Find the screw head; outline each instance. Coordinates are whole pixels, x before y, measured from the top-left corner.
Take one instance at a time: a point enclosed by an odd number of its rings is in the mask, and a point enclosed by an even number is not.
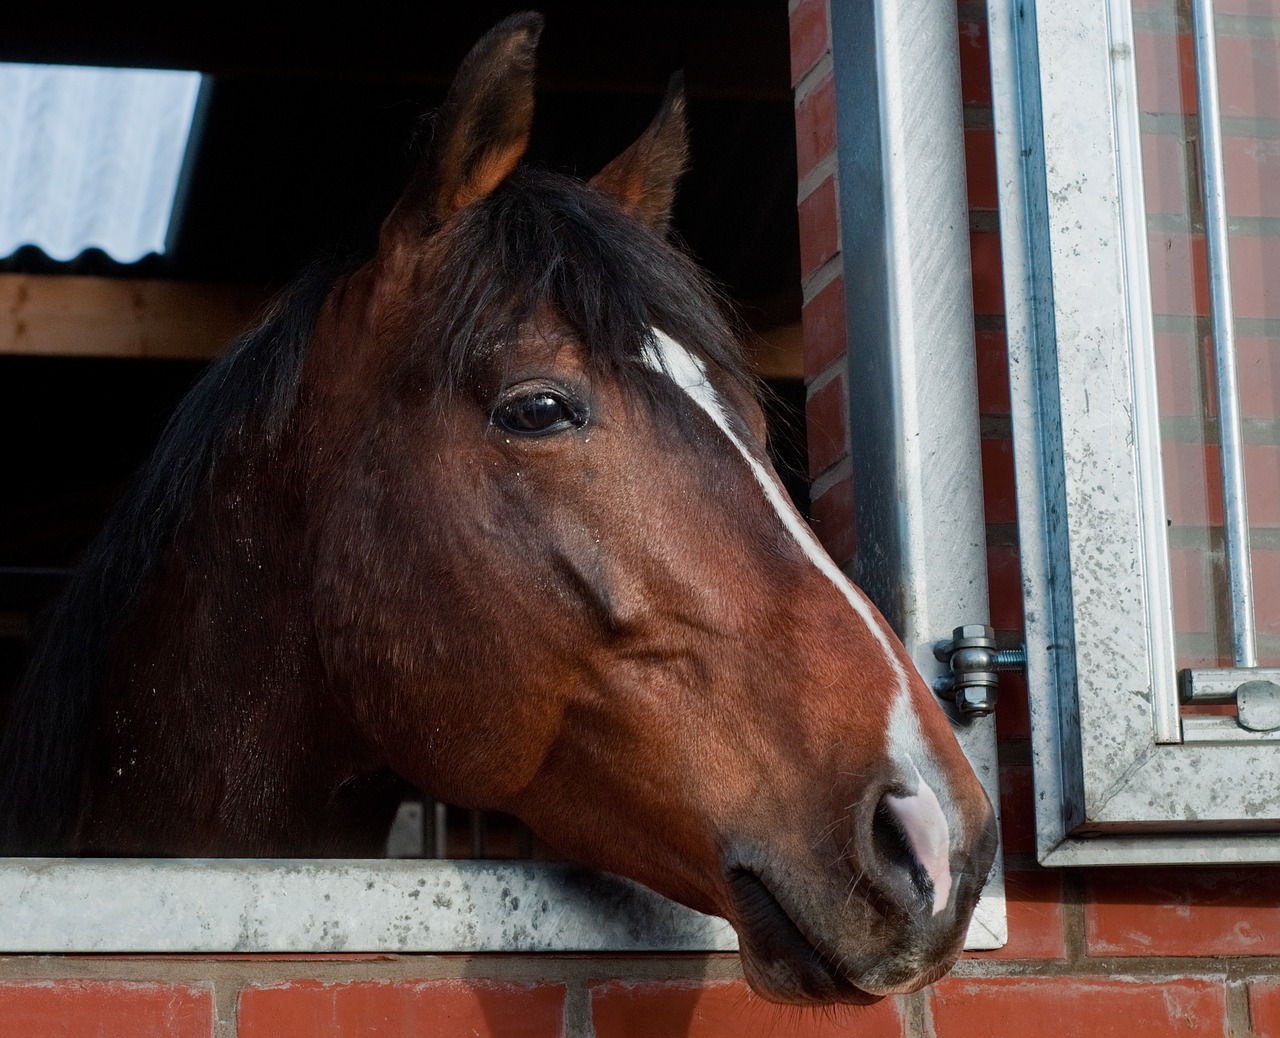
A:
[[[994,638],[994,630],[989,626],[977,624],[970,624],[957,627],[953,630],[953,640],[956,641]]]

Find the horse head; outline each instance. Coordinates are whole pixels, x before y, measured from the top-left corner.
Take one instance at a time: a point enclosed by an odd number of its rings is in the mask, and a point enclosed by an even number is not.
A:
[[[685,163],[684,100],[678,83],[642,137],[589,183],[521,167],[533,112],[533,64],[541,18],[528,13],[507,19],[477,43],[456,77],[421,165],[382,228],[376,256],[331,294],[316,324],[304,382],[318,506],[311,520],[317,628],[328,674],[389,766],[428,792],[464,805],[516,813],[551,845],[591,865],[625,874],[689,906],[726,917],[738,930],[747,978],[766,997],[789,1002],[862,1002],[936,980],[956,958],[995,849],[993,812],[940,707],[883,617],[827,556],[788,500],[766,454],[765,420],[736,342],[702,276],[664,237],[676,181]]]

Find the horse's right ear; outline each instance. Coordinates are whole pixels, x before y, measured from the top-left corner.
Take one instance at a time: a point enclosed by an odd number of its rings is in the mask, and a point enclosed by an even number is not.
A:
[[[670,79],[665,97],[658,113],[640,138],[591,179],[591,185],[613,196],[628,213],[659,234],[665,234],[669,221],[677,182],[687,164],[687,139],[683,75],[677,72]]]
[[[439,225],[467,204],[486,197],[511,173],[527,149],[534,105],[534,54],[544,20],[540,14],[526,11],[504,19],[476,43],[463,62],[443,104],[436,115],[432,141],[404,193],[384,225],[384,233],[404,229],[418,233]]]

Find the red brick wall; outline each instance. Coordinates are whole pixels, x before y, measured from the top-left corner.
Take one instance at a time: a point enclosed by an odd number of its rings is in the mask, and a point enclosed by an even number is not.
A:
[[[887,1033],[910,1036],[1026,1035],[1137,1036],[1183,1034],[1280,1035],[1280,868],[1045,870],[1036,864],[1026,689],[1019,678],[1003,674],[997,722],[1010,940],[1003,950],[967,955],[951,976],[927,992],[899,1000]],[[1280,415],[1280,342],[1262,322],[1280,308],[1280,229],[1268,221],[1280,198],[1280,162],[1271,122],[1250,139],[1248,119],[1275,120],[1280,109],[1277,69],[1280,0],[1237,0],[1219,8],[1236,17],[1220,47],[1224,109],[1239,140],[1228,135],[1229,203],[1239,229],[1237,306],[1259,329],[1241,344],[1242,392],[1248,414],[1274,422]],[[1023,625],[1015,509],[985,6],[980,0],[959,0],[959,31],[992,621],[999,630],[1020,636]],[[834,135],[815,124],[831,111],[824,95],[832,76],[826,0],[800,0],[791,4],[793,77],[796,84],[802,254],[813,259],[803,265],[810,439],[819,533],[838,556],[856,548],[856,533],[839,525],[847,495],[840,482],[849,465],[841,430],[827,425],[844,417],[830,400],[843,377],[842,268],[828,227],[816,227],[835,166]],[[1179,255],[1175,234],[1153,243],[1157,308],[1179,298],[1189,329],[1161,373],[1166,414],[1189,413],[1196,382],[1193,334],[1207,312],[1204,294],[1194,283],[1204,257],[1193,219]],[[1280,613],[1268,567],[1277,529],[1275,447],[1253,444],[1258,492],[1249,512],[1264,541],[1254,547],[1260,594],[1270,596],[1257,612],[1261,632],[1274,632]],[[1157,93],[1175,114],[1194,110],[1194,87],[1187,85],[1186,9],[1172,0],[1139,0],[1139,15],[1165,6],[1174,24],[1172,46],[1183,55],[1170,72],[1139,56],[1145,111],[1157,111]],[[1197,486],[1174,485],[1171,504],[1173,522],[1220,522],[1221,507],[1203,489],[1216,463],[1216,449],[1175,444],[1166,455],[1193,449],[1194,458],[1165,460],[1171,479],[1200,480]],[[1185,205],[1187,165],[1179,147],[1153,136],[1146,145],[1171,153],[1147,179],[1153,213]],[[1189,552],[1198,584],[1181,577],[1179,631],[1204,632],[1206,591],[1214,558]],[[1169,291],[1174,276],[1185,280],[1185,290]],[[1161,275],[1181,255],[1184,269]],[[1138,49],[1153,50],[1156,41],[1143,36]],[[1202,516],[1184,515],[1198,501]],[[821,508],[829,496],[842,504]]]
[[[1026,690],[1004,675],[998,719],[1010,937],[1005,949],[966,956],[952,976],[927,991],[857,1010],[813,1012],[772,1007],[748,993],[735,956],[619,957],[426,956],[14,957],[0,959],[0,1038],[326,1038],[501,1035],[540,1038],[755,1038],[857,1035],[861,1038],[958,1038],[1001,1035],[1142,1038],[1180,1034],[1280,1036],[1280,869],[1044,870],[1035,865]],[[806,366],[815,527],[838,562],[855,553],[845,399],[843,277],[839,248],[832,67],[826,0],[792,0],[791,31],[796,107]],[[1006,633],[1022,631],[1013,487],[985,11],[980,0],[959,0],[961,56],[993,622]],[[1280,161],[1265,141],[1257,168],[1241,164],[1239,199],[1260,240],[1276,230]],[[1244,355],[1255,360],[1244,389],[1249,413],[1275,416],[1280,357],[1274,340],[1255,334]],[[1171,337],[1162,392],[1175,401],[1191,395],[1190,343]],[[1280,95],[1232,78],[1223,94],[1236,109],[1280,104]],[[1280,15],[1280,0],[1231,0],[1218,6],[1238,18]],[[1279,578],[1260,583],[1268,623],[1280,618]],[[1173,73],[1146,85],[1183,104],[1187,86]],[[1150,184],[1154,210],[1179,205],[1178,185]],[[1259,287],[1258,307],[1278,306],[1274,262],[1269,296]],[[1139,8],[1155,8],[1162,0],[1139,0]],[[1258,49],[1256,39],[1228,46]],[[1188,549],[1193,568],[1205,562]],[[1276,238],[1258,247],[1276,251]]]
[[[1230,666],[1230,641],[1225,604],[1226,573],[1220,537],[1223,505],[1218,483],[1221,459],[1211,429],[1215,419],[1202,203],[1195,173],[1199,155],[1183,129],[1196,115],[1195,66],[1188,21],[1173,0],[1141,0],[1136,15],[1139,102],[1145,121],[1143,144],[1163,430],[1165,441],[1163,456],[1174,567],[1174,612],[1181,666]],[[1280,326],[1280,84],[1280,0],[1233,0],[1219,4],[1218,47],[1226,187],[1242,413],[1247,423],[1245,462],[1258,608],[1261,663],[1280,665],[1280,598],[1276,592],[1280,563]]]

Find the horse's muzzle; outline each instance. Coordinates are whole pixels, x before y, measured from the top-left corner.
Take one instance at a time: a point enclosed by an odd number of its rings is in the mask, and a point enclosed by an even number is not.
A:
[[[870,799],[863,809],[847,856],[837,862],[790,863],[743,848],[726,859],[725,877],[746,975],[756,992],[775,1002],[806,1004],[831,1003],[867,1004],[887,995],[914,991],[945,976],[960,954],[970,918],[994,858],[997,842],[993,815],[969,838],[965,851],[943,851],[933,806],[892,791]]]

